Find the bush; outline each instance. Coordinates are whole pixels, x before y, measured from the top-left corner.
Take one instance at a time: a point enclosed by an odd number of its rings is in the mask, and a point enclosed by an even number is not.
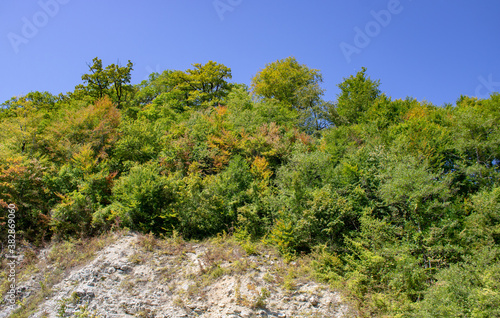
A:
[[[87,236],[91,231],[92,212],[95,211],[95,204],[84,194],[78,191],[74,191],[66,195],[60,195],[62,202],[56,205],[51,212],[51,229],[56,236],[56,237],[69,238],[73,236],[81,236],[79,237]]]
[[[178,199],[175,209],[179,213],[180,225],[180,230],[184,237],[194,237],[199,238],[219,233],[225,230],[227,231],[237,226],[238,216],[238,210],[251,201],[247,191],[252,181],[249,164],[241,156],[236,156],[231,159],[227,168],[217,175],[211,175],[203,177],[199,171],[193,172],[184,178],[182,184],[176,195]]]
[[[425,292],[423,301],[415,305],[416,309],[413,317],[500,317],[500,250],[497,248],[486,248],[477,252],[476,256],[467,258],[466,261],[459,264],[455,264],[440,272],[436,277],[435,283]]]
[[[60,202],[57,202],[51,212],[52,219],[51,222],[52,229],[57,236],[67,237],[73,235],[84,236],[94,234],[98,229],[92,226],[92,215],[102,207],[108,205],[111,200],[111,191],[116,172],[109,172],[109,167],[106,161],[99,162],[95,156],[89,145],[84,145],[79,152],[74,154],[70,162],[61,167],[57,176],[54,176],[48,180],[52,188],[58,195]]]
[[[4,160],[0,160],[0,224],[6,220],[7,212],[7,206],[10,204],[16,204],[16,234],[19,236],[31,241],[41,241],[49,232],[49,213],[51,205],[55,199],[55,195],[51,192],[46,180],[55,173],[55,172],[46,161],[19,156],[12,158],[7,158]],[[7,235],[7,231],[3,231],[0,235],[2,239]]]
[[[175,201],[174,194],[168,178],[162,174],[159,165],[153,162],[134,166],[128,174],[124,175],[118,179],[113,189],[112,204],[94,214],[94,223],[97,225],[110,224],[116,221],[120,221],[124,225],[134,230],[138,230],[146,233],[150,232],[157,233],[171,230],[178,222],[175,214],[168,213],[171,204]]]

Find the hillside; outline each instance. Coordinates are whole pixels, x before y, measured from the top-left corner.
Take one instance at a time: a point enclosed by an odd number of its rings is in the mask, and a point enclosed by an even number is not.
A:
[[[23,263],[23,279],[19,286],[22,291],[19,296],[21,304],[14,312],[10,312],[11,317],[218,317],[348,317],[348,307],[337,292],[333,291],[326,285],[315,282],[311,276],[310,260],[303,259],[286,264],[276,251],[257,245],[245,245],[250,254],[232,238],[222,237],[202,242],[187,242],[181,239],[158,240],[153,237],[124,232],[95,239],[90,242],[57,243],[42,250],[28,262]],[[9,310],[1,309],[0,316],[9,318]],[[72,266],[70,261],[79,258],[87,254]]]
[[[317,307],[306,297],[304,302],[278,289],[288,275],[310,276],[342,293],[344,301],[359,317],[500,317],[500,93],[482,99],[459,95],[455,104],[438,106],[412,98],[394,99],[380,90],[380,81],[369,78],[366,67],[337,84],[340,91],[335,101],[325,101],[321,72],[290,57],[266,65],[253,77],[251,87],[231,81],[231,68],[213,61],[195,65],[189,70],[165,70],[136,85],[129,84],[133,63],[106,66],[96,57],[73,91],[56,96],[46,92],[33,92],[5,101],[0,111],[0,216],[2,251],[0,281],[1,306],[8,303],[10,281],[20,268],[8,260],[17,254],[16,246],[31,245],[38,249],[51,242],[91,241],[110,231],[124,229],[161,238],[185,240],[182,268],[192,267],[205,273],[190,277],[209,298],[186,302],[195,308],[208,300],[221,305],[216,288],[225,284],[233,286],[241,295],[241,310],[251,308],[256,296],[265,298],[270,309],[280,313],[279,306],[289,302],[299,310],[321,310],[340,301],[318,291]],[[264,251],[252,256],[254,244],[273,249],[270,253],[290,266],[307,258],[311,263],[306,273],[283,274],[275,287],[265,280],[259,262],[269,265],[268,274],[276,270]],[[149,251],[135,260],[134,273],[143,266],[148,279],[158,280],[171,258],[150,247]],[[193,242],[216,241],[222,236],[243,244],[244,253],[207,255],[211,248]],[[264,280],[248,291],[247,277],[237,284],[237,275],[221,275],[228,271],[240,271]],[[59,283],[66,274],[64,269],[48,273],[39,287],[49,293],[48,282]],[[100,274],[119,279],[124,277],[112,263],[94,269]],[[68,258],[56,262],[84,266],[90,257]],[[189,295],[190,289],[184,274],[172,275]],[[71,284],[84,285],[88,278],[71,278]],[[224,263],[247,253],[241,270],[241,262]],[[315,282],[302,286],[316,294]],[[52,315],[56,303],[48,301],[46,305]],[[144,294],[132,285],[130,293]],[[143,281],[144,293],[152,287]],[[73,296],[70,287],[62,297]],[[75,299],[90,297],[82,292]]]

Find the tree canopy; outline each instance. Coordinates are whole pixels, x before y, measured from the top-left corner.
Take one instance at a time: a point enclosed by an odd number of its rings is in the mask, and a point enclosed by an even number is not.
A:
[[[133,63],[129,60],[125,67],[115,64],[111,64],[103,69],[102,60],[96,57],[93,60],[93,65],[88,65],[90,73],[82,76],[84,84],[76,86],[76,94],[90,96],[94,101],[108,96],[116,103],[119,109],[130,98],[133,92],[133,87],[129,84],[131,80],[131,72],[133,69]]]
[[[258,72],[252,80],[252,88],[254,94],[264,99],[277,101],[285,107],[295,111],[300,118],[300,123],[310,131],[316,131],[328,126],[327,112],[331,107],[331,103],[324,101],[322,98],[324,91],[320,86],[323,80],[322,76],[319,70],[310,68],[305,65],[300,65],[294,57],[289,57],[269,64],[263,69]]]
[[[140,84],[130,85],[133,64],[104,66],[97,57],[74,91],[56,96],[46,92],[33,92],[4,101],[0,114],[0,224],[5,225],[9,203],[16,206],[17,237],[38,245],[48,240],[91,236],[120,227],[158,235],[181,235],[187,239],[201,239],[228,232],[248,244],[260,240],[278,249],[290,261],[304,254],[313,259],[311,274],[339,288],[362,317],[493,317],[500,316],[500,94],[495,93],[485,100],[461,95],[454,105],[438,106],[411,98],[393,99],[379,90],[380,82],[369,78],[366,68],[343,80],[336,102],[324,101],[321,74],[290,57],[268,64],[253,77],[251,87],[231,81],[231,68],[212,61],[184,70],[169,70],[154,74]],[[5,230],[0,238],[6,240]]]
[[[356,124],[360,120],[370,107],[380,95],[381,93],[379,89],[380,81],[374,81],[366,76],[366,68],[363,67],[355,76],[352,75],[337,86],[342,90],[339,95],[335,106],[332,110],[332,119],[337,125],[346,124]]]

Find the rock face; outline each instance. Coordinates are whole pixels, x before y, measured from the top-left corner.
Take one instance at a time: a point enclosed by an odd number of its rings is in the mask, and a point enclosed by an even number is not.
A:
[[[349,308],[341,299],[338,293],[312,280],[302,279],[294,271],[293,265],[286,264],[276,256],[264,255],[247,255],[240,247],[221,245],[214,247],[213,243],[179,243],[157,247],[145,246],[143,235],[126,234],[117,239],[113,244],[102,249],[87,265],[73,270],[66,275],[63,280],[53,286],[51,294],[40,303],[32,317],[134,317],[337,317],[349,317]],[[32,277],[22,288],[26,301],[28,296],[36,278]],[[8,312],[0,310],[0,317],[8,317]]]

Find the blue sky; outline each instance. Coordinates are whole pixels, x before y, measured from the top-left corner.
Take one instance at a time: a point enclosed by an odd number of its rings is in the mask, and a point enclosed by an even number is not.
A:
[[[119,62],[124,66],[129,59],[135,64],[131,83],[138,83],[153,71],[172,69],[187,70],[194,63],[204,63],[211,59],[232,68],[233,82],[250,84],[251,78],[268,63],[291,56],[295,57],[299,62],[322,72],[326,99],[335,100],[339,91],[336,85],[365,66],[370,77],[381,81],[381,90],[394,98],[412,97],[439,105],[455,102],[460,95],[487,97],[491,92],[500,90],[500,0],[469,1],[452,0],[311,0],[152,0],[148,1],[112,0],[1,0],[0,5],[0,102],[33,91],[48,91],[54,94],[71,91],[81,82],[81,76],[88,71],[87,64],[96,56],[102,59],[105,65]]]

